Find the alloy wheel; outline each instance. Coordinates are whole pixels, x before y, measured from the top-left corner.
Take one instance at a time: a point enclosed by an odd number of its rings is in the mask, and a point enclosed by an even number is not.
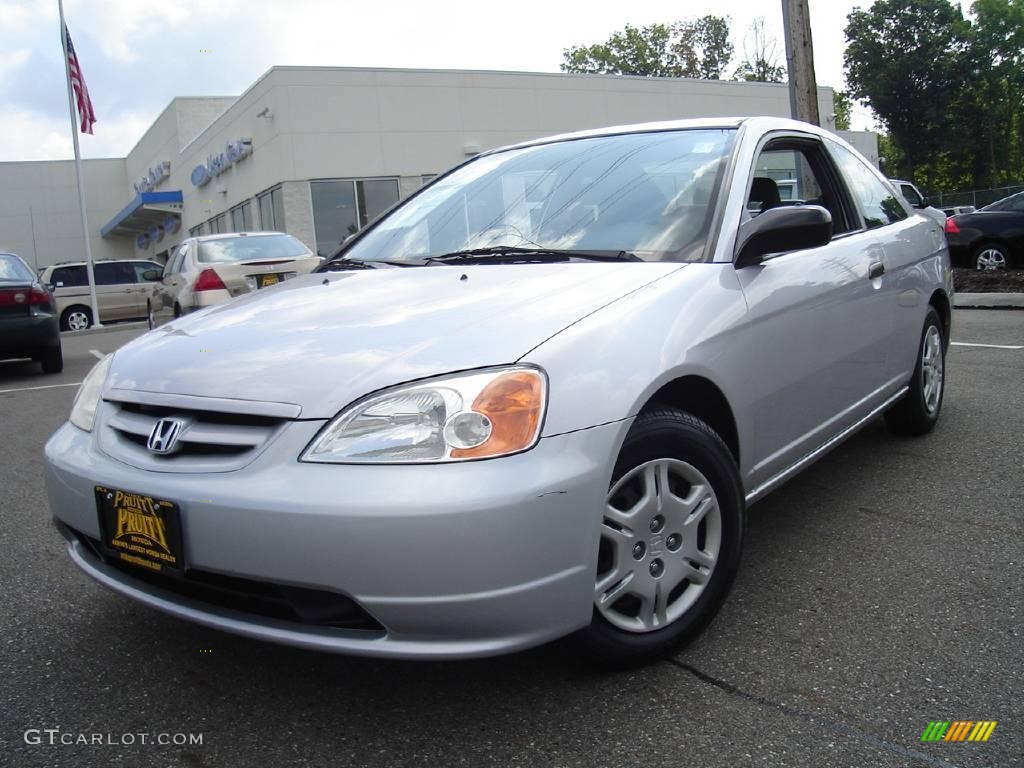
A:
[[[993,248],[986,248],[979,253],[976,259],[976,266],[978,270],[994,270],[1005,269],[1007,265],[1005,256],[1000,250]]]
[[[921,364],[924,406],[929,413],[934,413],[938,407],[942,392],[944,373],[944,362],[942,352],[942,342],[940,330],[934,325],[930,325],[927,329],[922,347],[922,357]]]
[[[82,311],[74,311],[69,313],[67,319],[67,324],[70,330],[77,331],[86,329],[90,326],[91,322],[88,314]]]
[[[691,464],[677,459],[661,458],[641,464],[628,472],[614,484],[608,494],[602,523],[595,605],[600,614],[615,627],[631,632],[644,633],[660,629],[679,619],[694,603],[706,588],[718,559],[722,540],[722,515],[715,492],[706,477]]]

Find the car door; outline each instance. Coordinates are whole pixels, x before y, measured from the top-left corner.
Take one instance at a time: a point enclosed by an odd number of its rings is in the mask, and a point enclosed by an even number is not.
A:
[[[886,398],[887,337],[892,327],[892,312],[882,295],[878,270],[884,267],[884,250],[875,235],[867,231],[842,177],[817,136],[773,134],[760,146],[748,182],[748,217],[781,205],[821,205],[831,212],[834,236],[826,246],[786,253],[736,270],[748,307],[747,346],[751,390],[758,393],[752,407],[754,445],[749,488],[767,482],[850,426]],[[793,200],[782,200],[776,179],[783,180],[794,190]]]
[[[914,216],[886,179],[873,167],[839,142],[827,140],[827,147],[848,184],[851,195],[859,209],[870,237],[875,238],[883,250],[885,272],[878,282],[877,288],[892,322],[891,329],[887,336],[887,374],[900,385],[908,380],[916,363],[918,346],[925,312],[935,280],[935,272],[927,273],[928,265],[944,253],[946,243],[942,228],[931,218]]]
[[[190,245],[190,241],[186,240],[177,249],[165,267],[160,281],[155,285],[151,299],[155,322],[165,321],[174,317],[174,307],[184,279],[181,273]]]
[[[135,273],[136,287],[137,317],[146,317],[155,286],[160,280],[149,280],[145,279],[145,273],[154,270],[161,274],[164,266],[156,262],[146,261],[133,261],[132,265]]]
[[[98,263],[93,266],[96,284],[97,303],[99,308],[101,321],[113,321],[137,317],[134,279],[134,271],[129,263],[116,261]]]

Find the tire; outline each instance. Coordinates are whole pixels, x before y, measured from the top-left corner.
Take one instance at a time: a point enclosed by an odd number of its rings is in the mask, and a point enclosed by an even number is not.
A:
[[[661,406],[640,413],[629,432],[618,457],[602,521],[592,623],[572,638],[587,657],[603,665],[622,667],[656,661],[694,638],[709,623],[726,598],[739,565],[744,524],[745,503],[737,466],[727,447],[709,425],[685,412]],[[670,493],[659,493],[659,504],[646,504],[636,494],[653,484],[657,476],[656,488],[663,488],[667,478]],[[661,611],[653,609],[663,599]]]
[[[1010,268],[1012,264],[1008,250],[1005,246],[994,243],[985,243],[976,250],[972,259],[973,266],[979,270],[1002,270]]]
[[[45,374],[55,374],[60,373],[63,369],[63,365],[62,350],[60,346],[44,349],[39,356],[39,361],[41,364],[42,369]]]
[[[60,322],[60,327],[62,331],[83,330],[92,326],[93,322],[91,309],[81,305],[76,305],[66,308],[61,315]]]
[[[940,317],[936,309],[930,306],[927,313],[918,348],[916,365],[909,383],[909,390],[904,396],[886,411],[884,417],[888,429],[896,435],[919,436],[930,432],[938,421],[945,390],[945,364],[946,342]]]

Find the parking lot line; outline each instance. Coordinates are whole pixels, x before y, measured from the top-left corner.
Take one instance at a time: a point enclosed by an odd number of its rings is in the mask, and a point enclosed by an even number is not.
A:
[[[42,390],[65,387],[79,386],[83,382],[79,381],[80,382],[66,383],[62,384],[46,385],[0,390],[0,394],[12,393],[25,391]]]
[[[99,360],[102,360],[105,355],[101,351],[94,349],[90,349],[89,352],[95,357]]]
[[[951,342],[951,346],[976,347],[1015,350],[1019,350],[1024,349],[1024,345],[1004,345],[980,343],[958,342]]]

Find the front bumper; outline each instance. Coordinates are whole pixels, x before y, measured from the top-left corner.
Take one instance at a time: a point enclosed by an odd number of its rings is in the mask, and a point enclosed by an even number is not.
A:
[[[184,555],[188,567],[211,573],[337,593],[352,599],[384,628],[378,633],[310,626],[205,603],[153,585],[107,565],[77,539],[69,542],[69,553],[78,566],[104,585],[157,609],[205,625],[256,638],[323,650],[382,657],[433,658],[488,656],[523,649],[572,632],[590,622],[600,518],[614,459],[628,424],[624,422],[542,439],[532,451],[500,459],[442,465],[363,466],[303,464],[295,459],[324,422],[292,422],[273,446],[246,467],[233,472],[185,474],[139,470],[109,457],[98,448],[95,436],[65,423],[46,444],[46,483],[54,518],[87,537],[100,538],[93,488],[98,484],[177,501],[181,509]]]

